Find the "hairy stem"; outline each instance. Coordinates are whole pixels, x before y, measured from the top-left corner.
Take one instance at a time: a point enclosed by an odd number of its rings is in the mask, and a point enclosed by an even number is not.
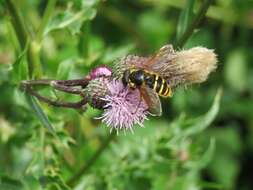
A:
[[[68,185],[72,187],[79,181],[83,174],[84,175],[90,168],[97,160],[103,152],[109,145],[112,140],[113,140],[116,135],[116,133],[114,130],[104,141],[93,155],[85,164],[81,166],[81,167],[67,182]]]
[[[199,10],[191,23],[192,24],[189,24],[187,28],[180,38],[179,39],[176,44],[176,47],[182,47],[186,42],[192,34],[193,33],[195,28],[197,27],[204,17],[210,5],[212,4],[213,0],[205,0],[203,4],[201,6]]]

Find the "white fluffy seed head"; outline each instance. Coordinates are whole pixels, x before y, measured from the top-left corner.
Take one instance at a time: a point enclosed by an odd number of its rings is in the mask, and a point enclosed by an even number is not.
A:
[[[183,74],[184,83],[185,85],[189,84],[198,83],[204,82],[208,77],[209,74],[216,69],[217,65],[217,57],[213,50],[208,49],[203,47],[197,47],[190,49],[177,52],[172,64],[179,65],[181,66],[177,68],[181,71],[177,71]]]

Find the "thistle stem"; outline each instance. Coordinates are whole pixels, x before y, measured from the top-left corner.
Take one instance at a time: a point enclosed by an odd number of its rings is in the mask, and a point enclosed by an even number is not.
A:
[[[81,101],[77,102],[65,102],[55,101],[48,98],[39,94],[30,87],[26,87],[26,92],[35,97],[41,101],[42,101],[50,105],[57,107],[61,107],[77,109],[85,109],[85,107],[84,107],[87,103],[87,101],[84,97]]]
[[[87,100],[84,98],[81,101],[77,102],[64,102],[52,100],[49,98],[41,95],[35,91],[34,92],[33,87],[38,86],[44,86],[49,85],[55,89],[61,91],[79,95],[84,97],[83,92],[82,89],[83,87],[84,88],[88,85],[89,79],[87,78],[83,78],[85,79],[67,80],[50,80],[46,79],[38,80],[32,80],[22,81],[21,83],[21,87],[29,94],[34,96],[40,100],[50,105],[58,107],[72,108],[77,109],[84,109],[84,107],[87,103]],[[81,86],[82,88],[76,88],[75,86]]]
[[[104,151],[109,145],[112,140],[113,140],[116,135],[116,133],[114,130],[104,141],[93,155],[85,164],[81,166],[79,170],[67,181],[67,184],[72,187],[79,181],[82,176],[83,175],[84,175],[97,160]]]
[[[40,41],[44,38],[43,37],[44,30],[49,20],[51,15],[53,14],[51,13],[55,10],[54,9],[56,2],[56,0],[49,0],[46,7],[42,20],[41,24],[38,30],[37,37],[37,41],[41,42]]]
[[[192,24],[189,24],[187,28],[180,38],[179,39],[176,44],[176,47],[182,47],[186,42],[192,34],[193,33],[195,28],[197,27],[204,17],[209,7],[213,1],[214,0],[205,0],[205,1],[201,6],[199,10],[191,23]]]
[[[21,16],[20,12],[17,8],[13,0],[5,0],[6,6],[11,17],[11,22],[13,26],[19,42],[21,48],[24,49],[25,49],[26,44],[28,39],[28,36],[24,22],[24,21]]]
[[[38,85],[36,86],[43,85],[49,85],[53,82],[59,84],[59,85],[70,86],[82,86],[83,88],[87,86],[90,80],[89,78],[84,78],[82,79],[65,80],[54,80],[48,79],[32,80],[25,80],[21,82],[22,87],[23,86],[27,85],[29,86],[33,86]]]
[[[33,72],[36,68],[36,71],[35,76],[40,77],[42,72],[41,71],[40,58],[39,60],[40,45],[36,41],[32,41],[31,38],[26,29],[25,23],[21,15],[20,11],[17,7],[13,0],[6,0],[5,3],[11,18],[12,25],[14,29],[19,42],[20,46],[22,50],[25,50],[26,46],[29,42],[27,53],[28,64],[28,68],[29,78],[32,78],[33,74]]]

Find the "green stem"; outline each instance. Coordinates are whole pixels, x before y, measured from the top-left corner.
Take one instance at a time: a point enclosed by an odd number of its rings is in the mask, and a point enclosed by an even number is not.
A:
[[[40,54],[41,46],[41,42],[43,38],[44,31],[47,24],[54,9],[56,2],[56,0],[49,0],[43,16],[42,21],[37,34],[36,39],[31,42],[28,49],[28,62],[32,63],[34,64],[29,64],[30,68],[29,69],[29,76],[35,75],[33,76],[36,78],[40,78],[42,74],[42,69],[40,61]]]
[[[40,149],[41,153],[40,151],[40,155],[42,158],[41,157],[43,168],[45,168],[45,158],[44,154],[45,140],[45,129],[42,127],[40,127],[39,134]]]
[[[194,30],[202,20],[204,17],[209,7],[213,1],[214,0],[206,0],[201,6],[199,10],[194,18],[192,22],[187,28],[183,34],[179,39],[177,43],[176,42],[176,47],[182,47],[192,34],[194,31]]]
[[[26,44],[28,39],[28,36],[25,25],[20,13],[17,8],[13,0],[5,0],[6,6],[11,17],[11,22],[13,26],[19,42],[21,48],[24,49],[25,49]]]
[[[84,165],[80,167],[80,168],[67,182],[68,185],[72,187],[77,183],[80,179],[91,167],[97,160],[101,155],[105,149],[109,146],[110,143],[114,138],[116,136],[116,132],[114,130],[105,140],[93,155]]]
[[[44,30],[50,18],[50,17],[52,14],[53,13],[56,2],[56,0],[49,0],[49,1],[45,10],[43,17],[42,22],[38,30],[37,39],[38,43],[39,42],[43,39],[43,36]]]
[[[28,65],[29,76],[31,79],[34,75],[35,78],[41,78],[42,73],[42,69],[40,59],[40,54],[41,44],[35,41],[31,41],[29,44],[27,53]]]
[[[25,49],[27,44],[29,43],[27,52],[27,56],[28,62],[27,60],[28,68],[29,78],[33,78],[33,74],[36,77],[40,77],[42,72],[39,55],[40,53],[40,44],[39,44],[35,41],[31,41],[31,38],[28,33],[23,19],[21,15],[20,11],[16,5],[13,1],[14,0],[6,0],[6,6],[8,10],[11,17],[11,21],[17,37],[21,48],[22,48],[23,51]]]

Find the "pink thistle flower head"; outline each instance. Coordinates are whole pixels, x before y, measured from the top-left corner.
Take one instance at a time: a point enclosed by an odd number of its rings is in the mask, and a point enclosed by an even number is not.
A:
[[[101,117],[103,122],[110,126],[111,126],[111,130],[115,129],[117,131],[122,129],[125,130],[132,130],[133,126],[137,124],[143,128],[143,123],[145,119],[147,119],[148,110],[148,106],[142,98],[138,89],[134,89],[134,90],[124,86],[122,82],[114,80],[107,84],[109,92],[104,99],[106,101],[106,105],[104,107],[104,112]]]
[[[101,121],[113,130],[117,130],[117,134],[121,130],[125,131],[129,130],[133,133],[133,126],[137,124],[143,128],[143,122],[147,119],[147,115],[149,114],[148,110],[148,106],[142,98],[139,89],[131,89],[123,85],[122,81],[118,80],[112,80],[109,78],[101,77],[93,80],[88,85],[85,90],[91,106],[98,108],[105,110],[104,111],[101,117],[98,118],[103,120]]]

